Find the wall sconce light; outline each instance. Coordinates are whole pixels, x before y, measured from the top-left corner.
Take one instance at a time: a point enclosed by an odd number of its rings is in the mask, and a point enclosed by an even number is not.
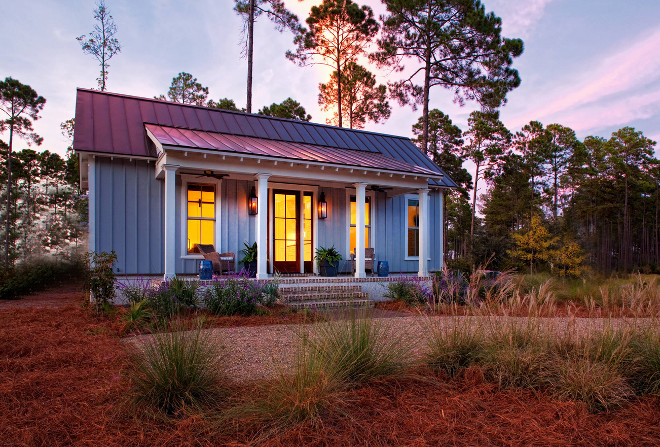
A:
[[[325,199],[325,195],[324,192],[321,192],[318,204],[318,218],[323,219],[327,218],[327,203]]]
[[[253,187],[252,187],[248,200],[248,211],[249,215],[256,215],[258,211],[258,199],[255,192],[255,188]]]

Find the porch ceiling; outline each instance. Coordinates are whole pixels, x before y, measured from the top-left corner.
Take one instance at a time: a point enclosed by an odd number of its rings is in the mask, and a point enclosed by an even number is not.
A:
[[[335,166],[339,165],[354,168],[365,168],[417,175],[432,178],[441,178],[442,174],[434,171],[383,155],[379,153],[329,147],[300,143],[271,140],[267,139],[169,127],[150,124],[144,124],[149,134],[157,142],[159,147],[167,146],[182,149],[187,148],[229,154],[245,154],[267,159],[284,159],[299,162],[308,162]]]

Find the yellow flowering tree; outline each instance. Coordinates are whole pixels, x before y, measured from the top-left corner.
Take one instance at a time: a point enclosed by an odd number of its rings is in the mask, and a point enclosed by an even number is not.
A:
[[[565,240],[561,247],[555,250],[554,256],[553,269],[562,277],[578,277],[586,273],[587,268],[584,264],[586,256],[578,243],[573,240]]]
[[[514,241],[516,242],[516,249],[508,251],[509,255],[518,260],[529,263],[530,271],[532,275],[535,262],[543,261],[548,262],[552,260],[554,254],[552,249],[558,238],[552,237],[548,229],[544,226],[541,218],[537,214],[531,218],[530,226],[527,232],[513,234]]]

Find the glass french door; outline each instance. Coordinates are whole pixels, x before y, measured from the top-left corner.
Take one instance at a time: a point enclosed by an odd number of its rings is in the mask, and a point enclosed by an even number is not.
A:
[[[301,273],[301,263],[305,273],[313,272],[313,197],[311,192],[288,191],[276,190],[273,194],[274,207],[273,212],[273,265],[274,271],[284,273]]]
[[[295,273],[300,272],[300,247],[299,243],[300,235],[299,215],[300,197],[299,192],[293,191],[274,191],[274,211],[273,215],[274,221],[273,243],[274,253],[273,266],[275,271],[285,273]]]

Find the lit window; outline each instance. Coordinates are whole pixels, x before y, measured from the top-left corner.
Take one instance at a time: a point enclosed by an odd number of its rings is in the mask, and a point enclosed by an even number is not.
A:
[[[354,254],[356,243],[356,197],[352,195],[350,205],[351,209],[350,213],[350,252]],[[370,197],[365,197],[365,247],[370,249],[371,245],[370,236],[371,231],[370,208]]]
[[[214,244],[215,212],[215,188],[211,185],[205,185],[189,184],[187,192],[187,253],[196,253],[195,244]]]
[[[309,193],[305,193],[303,196],[304,222],[303,229],[304,251],[304,262],[312,262],[312,222],[313,224],[312,215],[312,195]]]
[[[412,257],[419,257],[419,199],[407,199],[407,256]]]

